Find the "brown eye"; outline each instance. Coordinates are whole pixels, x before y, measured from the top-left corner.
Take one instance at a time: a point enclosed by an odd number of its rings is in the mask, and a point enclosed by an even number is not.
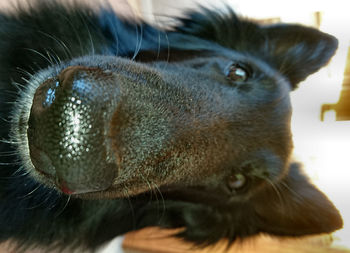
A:
[[[227,181],[228,187],[232,190],[239,190],[245,188],[245,187],[247,183],[247,178],[242,174],[234,174],[228,178],[228,183]]]
[[[237,82],[242,82],[246,81],[249,77],[249,73],[245,67],[244,67],[240,64],[235,63],[235,64],[230,65],[229,69],[228,67],[227,75],[232,81]]]

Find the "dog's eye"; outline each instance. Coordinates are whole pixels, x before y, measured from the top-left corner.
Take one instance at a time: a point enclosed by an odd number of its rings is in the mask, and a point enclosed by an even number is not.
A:
[[[235,174],[230,176],[228,179],[227,184],[229,188],[233,191],[240,191],[246,188],[248,181],[246,177],[242,174],[238,173],[240,174]]]
[[[250,72],[247,69],[247,68],[238,63],[234,63],[229,66],[227,72],[227,77],[231,79],[232,81],[237,82],[243,82],[247,80],[250,76]]]

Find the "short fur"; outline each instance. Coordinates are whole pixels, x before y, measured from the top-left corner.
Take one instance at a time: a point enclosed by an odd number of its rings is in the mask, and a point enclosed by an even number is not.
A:
[[[327,197],[312,185],[296,163],[291,160],[292,145],[290,127],[291,110],[289,92],[297,87],[298,83],[327,63],[337,48],[337,39],[312,28],[289,24],[261,25],[237,17],[232,10],[221,11],[204,9],[178,20],[179,25],[168,30],[160,30],[145,23],[121,19],[107,7],[93,9],[77,4],[62,4],[57,1],[36,1],[28,8],[19,8],[13,13],[0,13],[0,241],[12,240],[24,247],[40,245],[52,248],[81,247],[91,250],[118,235],[147,226],[155,226],[184,229],[177,235],[199,245],[210,245],[225,237],[230,242],[263,232],[275,235],[290,236],[332,232],[342,226],[341,216]]]

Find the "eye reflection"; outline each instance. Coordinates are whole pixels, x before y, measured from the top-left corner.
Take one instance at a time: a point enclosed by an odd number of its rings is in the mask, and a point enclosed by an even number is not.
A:
[[[228,69],[227,70],[227,75],[232,81],[237,82],[243,82],[247,81],[250,76],[250,74],[247,68],[241,65],[241,64],[236,63],[231,65],[230,65]]]
[[[229,188],[233,190],[239,190],[244,188],[245,185],[246,187],[247,181],[247,177],[242,174],[238,173],[238,174],[231,175],[228,179],[227,183]]]

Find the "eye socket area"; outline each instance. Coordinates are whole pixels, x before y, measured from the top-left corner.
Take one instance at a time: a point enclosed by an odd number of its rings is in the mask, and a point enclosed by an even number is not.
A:
[[[251,70],[248,65],[238,62],[234,63],[232,63],[227,67],[226,71],[226,75],[231,81],[236,82],[244,82],[248,80],[251,76],[252,71]]]

